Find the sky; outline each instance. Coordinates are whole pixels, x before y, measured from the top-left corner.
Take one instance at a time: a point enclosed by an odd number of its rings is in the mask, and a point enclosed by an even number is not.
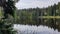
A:
[[[59,1],[60,3],[60,0],[20,0],[20,1],[15,4],[15,5],[17,8],[18,9],[23,9],[27,8],[25,9],[30,8],[34,8],[38,7],[41,8],[45,8],[52,5],[57,4]]]

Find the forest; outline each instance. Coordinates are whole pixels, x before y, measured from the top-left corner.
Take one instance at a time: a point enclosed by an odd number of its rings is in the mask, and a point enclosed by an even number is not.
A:
[[[6,2],[6,5],[4,5],[4,6],[2,5],[2,6],[0,5],[0,28],[1,30],[0,30],[1,33],[2,31],[5,32],[3,34],[5,33],[6,34],[7,33],[8,34],[9,33],[9,34],[11,34],[12,32],[15,32],[15,31],[12,31],[14,29],[12,27],[13,24],[25,24],[25,25],[28,24],[28,25],[36,25],[39,26],[39,25],[42,25],[42,24],[46,26],[51,27],[51,28],[58,29],[58,31],[60,31],[60,2],[58,2],[58,4],[54,4],[54,5],[52,5],[45,8],[39,8],[39,7],[36,7],[36,8],[29,8],[29,9],[16,9],[16,7],[14,6],[14,4],[12,0],[9,1],[9,2]],[[6,5],[8,5],[6,6]],[[8,11],[10,11],[8,12]],[[3,27],[3,26],[5,26]],[[13,4],[12,4],[13,3]],[[2,7],[3,7],[3,8]],[[14,12],[15,11],[15,12]],[[4,17],[4,18],[3,18]],[[2,18],[2,19],[1,18]],[[4,28],[5,28],[5,29]],[[8,33],[7,32],[8,32]]]
[[[58,21],[60,18],[59,19],[60,15],[60,2],[57,3],[59,4],[55,4],[51,6],[49,6],[46,8],[38,8],[40,7],[35,8],[23,9],[17,10],[16,13],[17,18],[16,16],[17,19],[17,22],[20,23],[29,24],[27,23],[32,24],[33,23],[34,25],[35,21],[38,22],[40,21],[41,23],[41,19],[44,19],[44,21],[48,21],[50,19],[57,19],[56,22],[58,22]]]

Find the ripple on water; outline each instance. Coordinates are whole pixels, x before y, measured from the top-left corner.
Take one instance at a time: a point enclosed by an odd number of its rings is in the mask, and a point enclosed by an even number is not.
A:
[[[46,26],[41,25],[37,27],[38,26],[31,25],[33,26],[29,25],[24,25],[18,24],[14,24],[14,29],[17,30],[18,34],[60,34],[60,31],[59,33],[56,29],[54,32],[54,29],[49,28]]]

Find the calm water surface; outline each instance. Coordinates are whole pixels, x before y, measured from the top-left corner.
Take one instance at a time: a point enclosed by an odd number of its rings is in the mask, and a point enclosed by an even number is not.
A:
[[[18,24],[14,24],[14,29],[17,30],[17,34],[60,34],[60,32],[58,32],[57,28],[55,31],[54,29],[47,26],[39,25],[41,26],[31,25],[24,25]]]

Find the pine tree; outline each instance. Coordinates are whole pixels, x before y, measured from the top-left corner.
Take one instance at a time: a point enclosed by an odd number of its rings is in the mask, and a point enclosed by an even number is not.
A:
[[[12,1],[14,0],[0,0],[0,6],[3,7],[4,17],[5,18],[1,18],[0,23],[0,34],[15,34],[12,27],[13,24],[9,22],[10,23],[7,22],[9,15],[13,16],[14,18],[14,10],[16,9],[15,5],[15,1],[17,0]]]

